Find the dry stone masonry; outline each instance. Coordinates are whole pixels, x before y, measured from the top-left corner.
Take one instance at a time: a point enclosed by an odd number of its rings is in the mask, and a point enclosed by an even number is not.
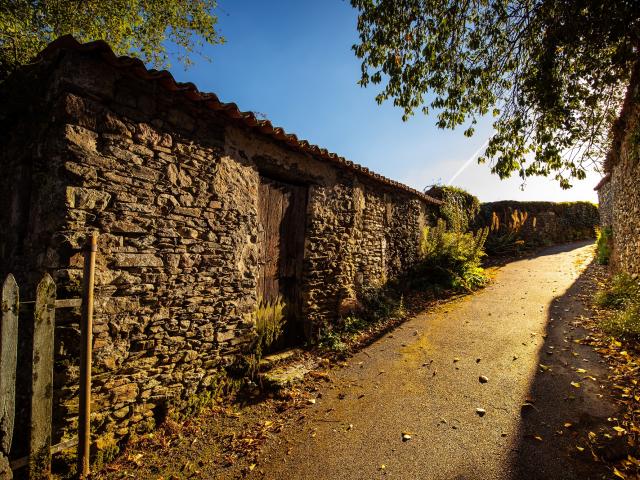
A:
[[[613,248],[611,262],[614,269],[636,275],[640,275],[640,190],[637,185],[640,178],[640,84],[638,80],[640,76],[639,66],[636,67],[622,112],[613,130],[613,144],[605,164],[606,175],[596,188],[598,192],[601,216],[601,224],[612,229]]]
[[[283,133],[211,95],[200,94],[192,85],[177,84],[167,73],[148,71],[138,60],[115,57],[104,43],[80,45],[67,37],[46,49],[38,62],[16,73],[0,86],[0,164],[3,172],[0,181],[0,273],[14,272],[21,285],[33,285],[44,271],[52,273],[58,285],[59,298],[78,296],[81,284],[82,244],[88,232],[97,230],[100,234],[97,262],[94,344],[93,423],[97,432],[115,438],[151,427],[170,403],[185,404],[192,395],[216,383],[221,368],[245,350],[255,334],[252,315],[259,297],[260,279],[273,273],[265,272],[266,236],[259,214],[262,188],[268,183],[286,204],[289,184],[305,189],[304,221],[292,226],[295,238],[303,238],[302,275],[293,278],[300,291],[301,321],[307,339],[313,336],[325,325],[335,321],[342,304],[351,300],[361,286],[379,285],[407,270],[417,260],[421,227],[433,219],[437,201]],[[55,396],[56,442],[72,431],[77,413],[78,312],[57,314]],[[285,204],[264,210],[283,214]]]
[[[493,212],[497,215],[502,223],[508,223],[510,215],[517,210],[520,214],[525,213],[528,215],[519,237],[524,241],[527,248],[544,246],[594,238],[595,234],[595,229],[599,222],[598,207],[592,203],[587,201],[567,202],[525,201],[498,201],[483,203],[480,208],[480,212],[476,221],[479,225],[490,226]]]

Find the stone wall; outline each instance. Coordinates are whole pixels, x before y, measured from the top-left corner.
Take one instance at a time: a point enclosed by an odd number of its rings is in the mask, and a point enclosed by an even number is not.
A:
[[[597,206],[589,202],[552,202],[532,201],[526,202],[510,201],[482,203],[475,226],[490,226],[493,212],[498,216],[502,224],[507,223],[511,214],[516,210],[527,213],[528,217],[521,232],[520,237],[525,243],[525,247],[536,247],[595,238],[595,229],[599,221]]]
[[[614,131],[614,140],[612,150],[609,154],[605,168],[608,175],[598,186],[600,208],[605,213],[602,218],[602,225],[612,227],[612,252],[611,265],[616,270],[638,275],[640,271],[640,190],[638,186],[640,179],[640,87],[637,81],[632,83],[628,91],[624,109]],[[638,71],[634,74],[638,79]]]
[[[599,213],[600,225],[603,227],[612,227],[614,215],[613,206],[614,203],[613,198],[613,189],[610,180],[610,176],[603,178],[603,182],[598,187]]]
[[[97,260],[94,336],[93,424],[97,432],[119,438],[130,432],[150,428],[170,404],[185,405],[193,395],[215,383],[221,369],[245,351],[254,336],[253,318],[260,258],[258,207],[260,174],[306,185],[308,193],[302,294],[304,327],[308,338],[336,319],[342,302],[353,297],[361,286],[379,285],[411,267],[418,257],[420,231],[434,212],[433,201],[345,165],[332,164],[309,149],[296,149],[186,95],[158,80],[134,62],[115,64],[104,49],[60,49],[47,55],[40,62],[19,72],[0,87],[2,204],[0,237],[1,273],[13,272],[27,291],[46,270],[56,279],[60,298],[79,296],[82,266],[81,244],[89,231],[100,232]],[[56,333],[55,413],[58,423],[54,441],[72,433],[77,410],[78,312],[59,312]]]

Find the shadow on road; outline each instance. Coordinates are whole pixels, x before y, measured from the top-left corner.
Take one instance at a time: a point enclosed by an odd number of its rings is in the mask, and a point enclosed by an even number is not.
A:
[[[589,273],[590,265],[567,291],[553,300],[547,316],[546,335],[538,353],[539,366],[532,380],[527,401],[522,407],[521,413],[520,432],[511,452],[513,480],[554,479],[595,479],[610,478],[612,473],[602,464],[594,461],[586,439],[591,431],[596,432],[603,429],[615,434],[607,418],[616,415],[616,407],[604,387],[607,380],[607,368],[600,356],[590,347],[576,342],[588,335],[588,331],[579,325],[580,317],[588,315],[588,310],[579,296],[590,295],[591,290]],[[587,244],[582,242],[547,249],[540,255],[547,255],[571,250]],[[584,451],[580,452],[577,446],[584,447]]]

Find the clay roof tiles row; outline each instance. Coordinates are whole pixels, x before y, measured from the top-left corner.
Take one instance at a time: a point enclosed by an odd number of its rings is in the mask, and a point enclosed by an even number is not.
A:
[[[248,127],[252,128],[285,144],[290,147],[338,165],[343,168],[359,173],[381,183],[414,195],[429,203],[440,204],[440,201],[408,186],[383,176],[316,145],[310,143],[306,140],[300,139],[294,134],[286,133],[282,128],[273,126],[270,121],[257,118],[253,112],[242,112],[235,103],[224,103],[213,93],[200,92],[192,82],[177,82],[169,71],[163,70],[148,69],[140,59],[124,56],[117,56],[105,41],[97,41],[86,43],[79,43],[71,34],[59,38],[50,44],[40,53],[39,58],[47,58],[61,50],[70,50],[97,53],[111,65],[119,69],[124,69],[140,78],[156,82],[166,90],[170,92],[180,93],[186,98],[194,102],[203,103],[212,110],[223,112],[227,117],[241,121]]]

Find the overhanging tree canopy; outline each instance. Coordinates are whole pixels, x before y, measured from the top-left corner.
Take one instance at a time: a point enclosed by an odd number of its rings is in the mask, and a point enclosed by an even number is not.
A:
[[[192,62],[191,55],[198,52],[205,44],[216,44],[224,41],[216,30],[217,17],[213,12],[217,2],[212,0],[0,0],[0,81],[21,64],[28,63],[51,41],[65,34],[73,34],[78,41],[106,40],[116,53],[137,56],[156,67],[166,66],[168,61],[167,40],[177,47],[177,59],[187,66]]]
[[[383,88],[376,98],[379,104],[389,99],[404,110],[405,119],[421,108],[425,114],[437,110],[437,126],[446,129],[468,124],[465,134],[471,136],[480,117],[491,113],[495,118],[493,135],[480,161],[492,160],[492,171],[504,179],[516,171],[523,179],[532,175],[553,175],[563,188],[570,188],[570,178],[584,179],[587,168],[600,163],[609,144],[609,131],[620,110],[634,65],[638,63],[640,40],[640,4],[634,0],[350,0],[359,11],[358,28],[361,42],[353,47],[362,62],[361,85],[382,84]]]

